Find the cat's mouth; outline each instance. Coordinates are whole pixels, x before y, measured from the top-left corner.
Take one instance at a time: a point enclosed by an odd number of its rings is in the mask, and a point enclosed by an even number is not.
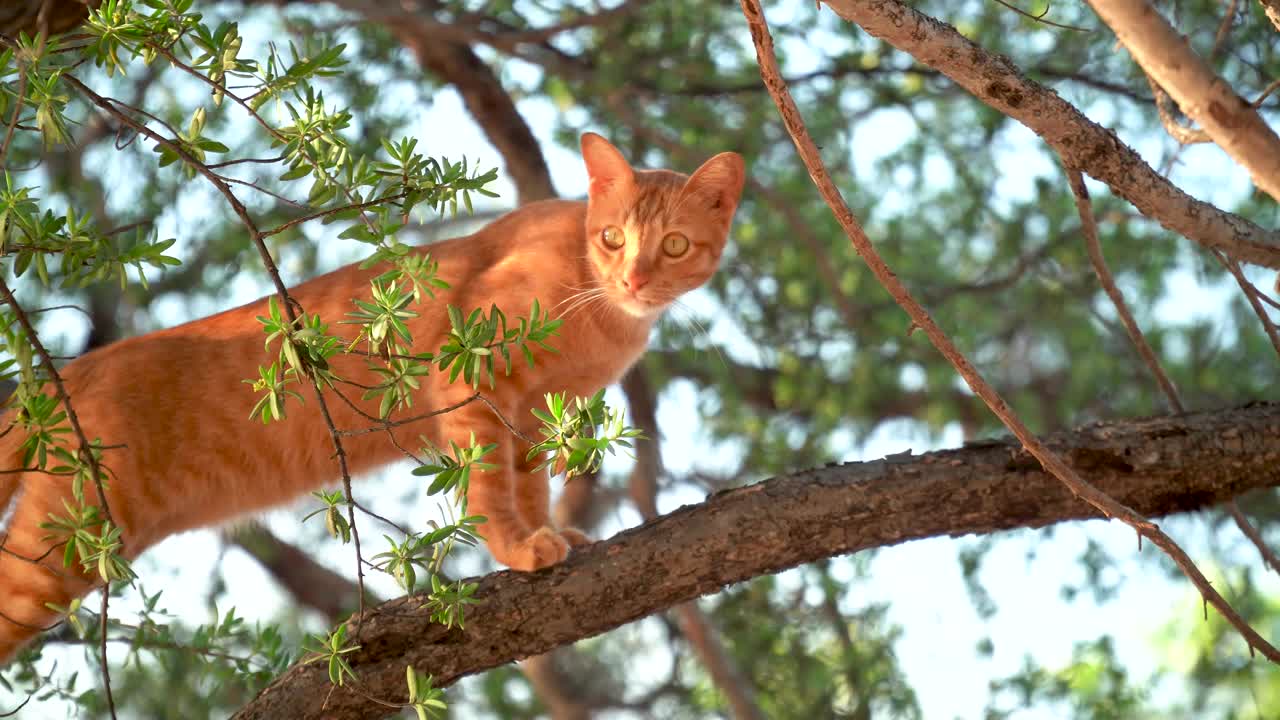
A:
[[[665,309],[669,302],[660,300],[656,298],[647,298],[620,288],[613,293],[614,304],[628,314],[639,319],[650,319],[659,314]]]

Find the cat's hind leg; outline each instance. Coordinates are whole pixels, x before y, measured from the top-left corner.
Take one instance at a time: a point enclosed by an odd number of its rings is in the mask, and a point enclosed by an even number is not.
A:
[[[45,498],[32,487],[27,487],[18,496],[13,514],[6,528],[0,531],[0,666],[8,663],[17,652],[38,634],[57,624],[60,614],[46,605],[51,604],[66,608],[74,598],[82,596],[91,589],[92,583],[78,572],[76,567],[67,568],[62,565],[63,554],[62,546],[46,538],[50,531],[39,526],[55,508],[46,506]],[[37,483],[48,478],[33,478],[28,474],[26,483]]]

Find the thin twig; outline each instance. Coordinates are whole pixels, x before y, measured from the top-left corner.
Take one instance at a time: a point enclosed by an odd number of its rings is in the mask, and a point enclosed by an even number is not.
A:
[[[1232,24],[1233,24],[1237,10],[1238,0],[1229,0],[1228,7],[1219,26],[1215,35],[1215,39],[1209,56],[1211,60],[1217,57],[1223,49],[1226,38]]]
[[[486,397],[477,393],[475,397],[489,408],[498,420],[514,435],[525,442],[531,445],[538,445],[540,441],[530,437],[514,426],[494,403]]]
[[[1214,255],[1234,277],[1264,328],[1276,352],[1280,355],[1280,332],[1259,299],[1260,294],[1244,275],[1238,261],[1222,252],[1215,250]]]
[[[38,693],[34,690],[27,695],[27,696],[21,703],[11,710],[0,713],[0,718],[4,718],[16,716],[31,700]]]
[[[219,169],[239,164],[251,163],[268,164],[276,164],[288,158],[284,154],[273,158],[246,158],[229,160],[217,163],[208,164],[207,167],[211,169]]]
[[[1153,523],[1084,480],[1055,453],[1049,450],[1024,424],[995,390],[984,379],[918,302],[911,295],[877,252],[828,174],[817,147],[808,132],[800,112],[782,80],[766,19],[758,0],[740,0],[755,46],[762,78],[812,179],[858,253],[880,282],[970,386],[1046,471],[1059,479],[1076,495],[1097,509],[1107,518],[1119,518],[1166,552],[1202,594],[1240,633],[1249,646],[1280,665],[1280,652],[1247,623],[1213,587],[1179,545]]]
[[[1078,169],[1069,166],[1066,171],[1082,225],[1082,229],[1089,258],[1104,290],[1113,303],[1129,337],[1167,399],[1173,412],[1181,413],[1185,410],[1175,387],[1165,372],[1154,352],[1132,315],[1106,263],[1100,243],[1091,201],[1081,173]]]
[[[1251,103],[1254,108],[1259,108],[1269,95],[1273,93],[1278,88],[1280,88],[1280,78],[1277,78],[1267,85],[1255,100]]]
[[[1234,500],[1227,504],[1228,511],[1241,531],[1255,546],[1261,554],[1263,562],[1275,572],[1280,573],[1280,557],[1269,547],[1259,531],[1253,526]]]
[[[390,420],[376,417],[362,410],[336,388],[331,388],[348,406],[367,419],[373,422],[380,423],[376,426],[350,430],[337,430],[340,436],[351,436],[362,435],[411,424],[429,418],[452,412],[478,400],[482,399],[480,393],[476,393],[457,403],[411,417],[398,420]]]
[[[262,237],[266,238],[280,233],[292,227],[317,219],[352,210],[360,210],[400,199],[406,196],[407,191],[363,202],[359,202],[320,211],[288,221],[278,226],[261,232]]]
[[[1010,10],[1035,22],[1054,27],[1071,31],[1088,33],[1095,32],[1092,29],[1059,23],[1045,19],[1046,15],[1052,7],[1052,3],[1047,3],[1043,11],[1037,14],[1035,14],[1022,10],[1006,0],[994,0],[1000,5]]]
[[[3,141],[0,145],[0,163],[5,159],[16,128],[18,123],[20,113],[25,103],[25,94],[28,81],[26,66],[22,64],[20,71],[17,98],[13,110],[13,114],[7,128]]]
[[[244,180],[224,175],[219,175],[224,181],[249,187],[283,202],[294,207],[306,209],[311,207],[304,203],[296,201],[275,191],[265,188],[253,181]]]
[[[1256,291],[1256,294],[1259,299],[1277,309],[1280,309],[1280,302],[1270,297],[1261,291]],[[1280,276],[1277,279],[1277,286],[1280,287]]]
[[[369,509],[360,503],[353,501],[354,505],[361,511],[370,516],[397,530],[408,537],[412,533],[405,527]]]
[[[149,41],[148,46],[164,57],[175,67],[211,87],[216,91],[220,91],[227,97],[240,106],[261,126],[275,139],[283,143],[287,143],[287,138],[257,113],[247,101],[231,92],[227,88],[178,59],[167,46]]]
[[[48,626],[41,626],[20,621],[0,611],[0,619],[17,626],[38,632],[46,632],[55,628],[62,624],[65,620],[60,620]]]

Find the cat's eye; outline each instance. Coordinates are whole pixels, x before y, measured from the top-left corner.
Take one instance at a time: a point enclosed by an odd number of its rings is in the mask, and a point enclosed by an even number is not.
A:
[[[685,235],[678,233],[670,233],[665,236],[663,240],[663,250],[665,254],[671,257],[679,257],[683,255],[688,251],[690,244],[688,239]]]
[[[614,249],[622,247],[625,242],[625,237],[621,229],[615,226],[606,226],[601,233],[601,241],[608,247]]]

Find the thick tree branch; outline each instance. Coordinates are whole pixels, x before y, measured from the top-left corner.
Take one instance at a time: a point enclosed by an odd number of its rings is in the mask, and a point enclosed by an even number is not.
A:
[[[439,684],[589,637],[738,582],[823,558],[928,537],[984,533],[1099,517],[1098,511],[1081,501],[1013,441],[1005,439],[913,457],[828,466],[713,495],[704,503],[685,507],[611,539],[576,551],[565,563],[537,573],[498,572],[482,579],[464,629],[432,624],[420,598],[400,598],[368,611],[359,651],[348,656],[364,691],[383,700],[404,699],[405,664],[433,674]],[[1118,501],[1150,516],[1204,509],[1255,489],[1280,486],[1280,404],[1257,404],[1234,410],[1095,425],[1046,437],[1044,441]],[[325,667],[314,663],[294,666],[237,714],[236,718],[353,718],[386,715],[386,708],[347,688],[330,689]]]
[[[1026,78],[1009,60],[992,54],[958,33],[955,29],[896,0],[824,0],[840,16],[916,58],[919,62],[936,68],[991,107],[1015,119],[1037,133],[1071,165],[1105,183],[1145,215],[1171,230],[1211,248],[1218,248],[1240,260],[1280,269],[1280,233],[1269,231],[1245,219],[1191,197],[1156,172],[1111,131],[1095,124],[1051,90]]]
[[[1260,0],[1260,4],[1263,6],[1265,14],[1275,27],[1277,31],[1280,31],[1280,0]]]
[[[1090,4],[1152,80],[1171,95],[1185,114],[1196,121],[1219,146],[1248,171],[1254,183],[1275,199],[1280,200],[1280,137],[1268,126],[1255,109],[1214,72],[1191,48],[1188,42],[1145,0],[1090,0]]]
[[[80,24],[87,15],[89,7],[97,7],[102,0],[7,0],[0,4],[0,33],[13,37],[24,31],[33,36],[40,26],[40,14],[42,7],[47,5],[46,15],[47,29],[52,34],[61,33],[71,29]]]

